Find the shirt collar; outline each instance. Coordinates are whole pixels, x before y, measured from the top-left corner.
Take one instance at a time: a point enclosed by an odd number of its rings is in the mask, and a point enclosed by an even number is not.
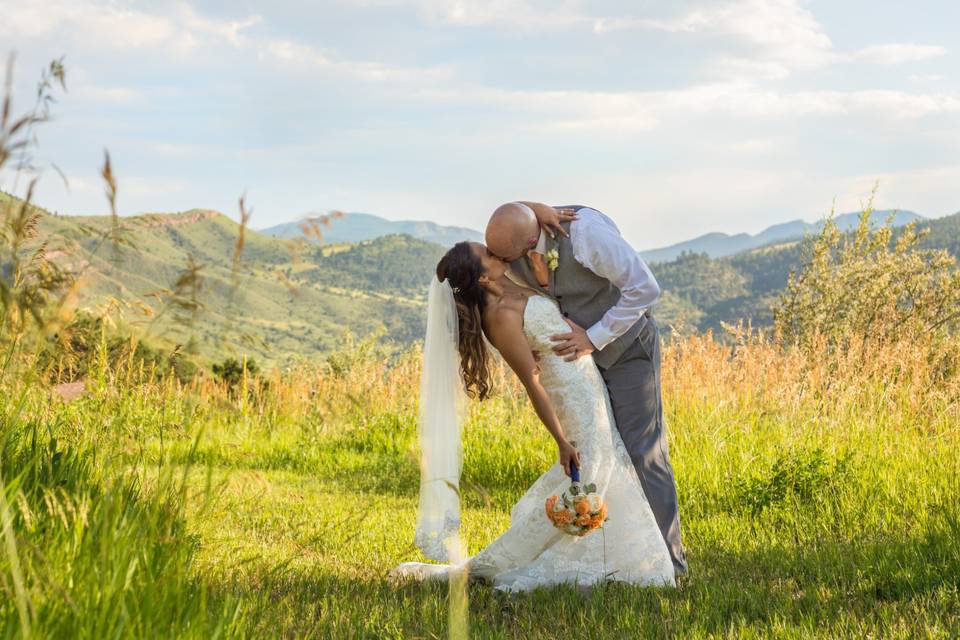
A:
[[[532,250],[542,255],[546,255],[547,239],[547,235],[541,228],[537,244]]]

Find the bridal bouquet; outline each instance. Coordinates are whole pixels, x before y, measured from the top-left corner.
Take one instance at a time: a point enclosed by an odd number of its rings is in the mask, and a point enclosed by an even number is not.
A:
[[[572,483],[570,489],[559,496],[553,495],[546,499],[545,509],[547,517],[555,527],[568,534],[576,536],[583,536],[592,531],[601,527],[607,518],[607,506],[600,495],[596,493],[596,488],[595,484],[581,485],[579,478],[579,469],[574,466],[571,470]]]

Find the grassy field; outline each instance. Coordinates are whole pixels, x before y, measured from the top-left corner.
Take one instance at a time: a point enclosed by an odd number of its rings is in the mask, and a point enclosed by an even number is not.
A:
[[[446,637],[448,593],[442,586],[390,585],[386,572],[401,561],[421,558],[411,544],[418,485],[415,414],[418,361],[416,352],[389,359],[368,343],[338,356],[323,368],[278,374],[233,391],[205,382],[186,390],[127,369],[94,372],[83,397],[66,403],[41,386],[7,378],[2,396],[4,553],[0,558],[0,637],[71,637]],[[472,637],[802,637],[955,638],[960,627],[960,412],[960,378],[942,346],[891,346],[882,353],[853,353],[816,361],[754,340],[733,351],[704,336],[677,340],[665,351],[666,399],[691,572],[674,591],[612,585],[585,595],[566,588],[509,598],[480,585],[469,589],[469,630]],[[465,539],[474,552],[507,527],[509,506],[552,461],[553,449],[515,386],[504,377],[497,398],[475,407],[466,430]]]

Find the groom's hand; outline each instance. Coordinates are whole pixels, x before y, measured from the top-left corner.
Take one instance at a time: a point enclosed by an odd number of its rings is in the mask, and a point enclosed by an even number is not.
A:
[[[572,331],[568,333],[551,336],[551,341],[560,343],[553,347],[553,350],[557,355],[565,357],[565,361],[574,361],[582,356],[592,354],[596,349],[590,340],[585,330],[567,317],[566,320]]]

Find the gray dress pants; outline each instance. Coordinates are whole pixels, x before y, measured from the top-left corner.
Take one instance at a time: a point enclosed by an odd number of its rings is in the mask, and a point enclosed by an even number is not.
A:
[[[681,539],[678,499],[673,470],[669,458],[669,449],[663,416],[661,392],[661,362],[659,330],[652,316],[648,316],[646,325],[618,361],[601,372],[608,389],[617,426],[627,450],[638,473],[642,486],[678,573],[687,573],[687,563]]]

